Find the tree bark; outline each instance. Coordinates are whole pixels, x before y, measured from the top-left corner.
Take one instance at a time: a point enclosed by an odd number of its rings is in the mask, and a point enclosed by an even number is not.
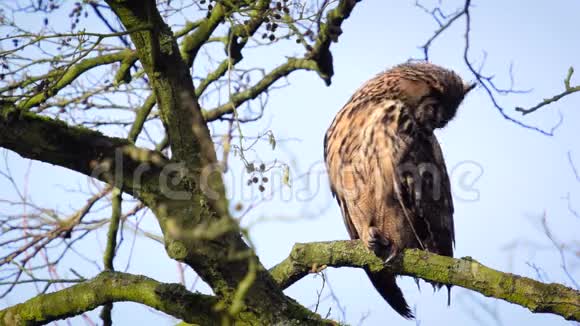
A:
[[[492,269],[483,265],[470,257],[456,259],[419,250],[405,250],[403,254],[388,266],[384,266],[381,260],[368,252],[363,243],[359,241],[334,241],[302,244],[296,244],[287,258],[270,270],[274,278],[282,288],[286,288],[306,275],[322,267],[351,267],[368,268],[372,271],[387,269],[394,274],[411,276],[434,282],[458,286],[478,292],[486,296],[501,299],[524,307],[535,313],[550,313],[559,315],[568,320],[580,321],[580,291],[555,283],[547,284],[525,277]]]

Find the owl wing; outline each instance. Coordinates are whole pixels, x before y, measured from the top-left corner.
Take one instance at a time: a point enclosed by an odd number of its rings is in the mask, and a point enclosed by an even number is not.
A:
[[[450,181],[447,171],[447,169],[442,151],[439,143],[434,135],[431,135],[431,143],[433,147],[433,152],[436,164],[438,166],[441,177],[440,181],[441,187],[441,208],[440,215],[441,227],[448,232],[449,235],[453,244],[455,243],[454,230],[454,224],[453,217],[454,209]]]
[[[331,186],[331,191],[333,195],[336,199],[341,209],[344,222],[348,232],[351,239],[359,239],[359,236],[357,231],[352,221],[346,202],[338,196],[336,195],[336,191]]]
[[[420,248],[443,255],[452,256],[454,239],[453,214],[453,207],[450,183],[442,153],[438,142],[434,135],[419,135],[415,133],[406,137],[404,133],[397,139],[398,149],[393,160],[394,167],[393,181],[395,194],[403,211],[404,215],[412,230]]]
[[[331,179],[330,186],[331,192],[333,196],[337,201],[342,213],[343,220],[348,232],[351,239],[359,239],[358,233],[353,223],[348,209],[348,205],[342,197],[338,195]],[[328,146],[328,134],[325,135],[324,142],[324,158],[327,163],[329,159],[328,156],[329,147]],[[329,169],[328,173],[334,173],[336,172]]]

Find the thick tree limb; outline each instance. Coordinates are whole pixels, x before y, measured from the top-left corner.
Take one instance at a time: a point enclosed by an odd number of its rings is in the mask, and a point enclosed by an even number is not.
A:
[[[52,321],[74,316],[112,302],[130,301],[143,304],[190,323],[205,325],[219,325],[221,316],[214,309],[217,299],[211,296],[189,292],[182,285],[174,284],[165,284],[144,276],[139,276],[117,272],[103,272],[93,279],[67,288],[58,292],[37,296],[25,302],[0,311],[0,324],[16,326],[23,325],[41,325]]]
[[[269,271],[282,288],[286,288],[308,274],[317,271],[323,266],[340,267],[367,267],[373,270],[389,269],[396,274],[416,277],[435,282],[460,286],[480,293],[486,296],[501,299],[522,306],[536,313],[540,312],[557,314],[569,320],[580,321],[580,292],[556,283],[546,284],[524,277],[495,270],[481,264],[469,257],[458,259],[442,256],[418,250],[405,250],[400,258],[395,261],[389,266],[385,267],[381,260],[367,250],[361,241],[335,241],[301,244],[296,244],[287,258]]]
[[[130,34],[132,40],[136,48],[139,59],[147,74],[156,97],[158,107],[170,138],[171,149],[175,160],[185,163],[188,168],[193,169],[198,168],[216,161],[213,144],[194,95],[193,83],[188,67],[182,59],[173,33],[164,21],[159,12],[154,1],[117,1],[109,0],[107,2],[123,24],[127,30],[138,30],[144,26],[152,26],[151,30],[137,31]]]
[[[162,173],[162,169],[168,161],[161,153],[148,150],[137,147],[125,139],[108,137],[100,133],[86,128],[69,126],[65,122],[26,112],[4,105],[0,110],[0,147],[10,149],[23,157],[61,166],[122,188],[140,199],[145,193],[163,195],[159,185],[159,177]]]
[[[106,0],[127,30],[136,30],[143,25],[154,26],[151,30],[131,33],[131,37],[156,97],[158,107],[168,135],[174,160],[184,165],[179,172],[179,185],[184,198],[152,198],[145,202],[156,215],[163,233],[167,251],[170,257],[186,263],[198,273],[225,302],[221,309],[234,316],[245,306],[251,306],[259,317],[261,325],[279,322],[293,323],[308,320],[319,320],[318,316],[305,309],[283,294],[253,252],[242,239],[237,223],[229,216],[227,199],[213,143],[195,95],[192,79],[187,65],[182,58],[174,35],[163,20],[153,0],[139,1]],[[199,26],[194,34],[203,33],[204,29]]]
[[[527,308],[534,312],[554,313],[570,320],[580,320],[580,292],[558,284],[545,284],[528,278],[494,270],[483,265],[468,257],[457,259],[441,256],[418,250],[407,250],[389,266],[385,267],[380,259],[370,253],[360,241],[334,241],[295,245],[288,258],[273,268],[270,272],[281,288],[286,288],[306,275],[328,266],[335,267],[367,267],[374,271],[389,268],[393,273],[422,278],[426,280],[465,287],[491,297],[500,298]],[[104,272],[93,279],[51,294],[38,296],[23,303],[0,311],[0,322],[9,325],[34,325],[73,316],[111,302],[126,301],[138,302],[188,322],[205,325],[216,324],[224,317],[223,312],[218,312],[219,303],[216,297],[191,293],[180,285],[160,283],[147,277],[115,272]],[[249,307],[244,307],[236,315],[241,324],[256,322],[262,318]],[[329,321],[312,319],[301,321],[310,324],[329,324]]]

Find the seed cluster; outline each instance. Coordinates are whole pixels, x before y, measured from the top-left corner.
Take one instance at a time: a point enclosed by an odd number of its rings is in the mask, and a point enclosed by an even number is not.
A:
[[[273,42],[277,38],[275,34],[279,26],[278,22],[282,20],[283,15],[287,15],[290,14],[290,10],[288,0],[283,0],[272,4],[272,6],[267,14],[263,19],[265,24],[266,32],[262,34],[262,39],[268,39]]]
[[[246,167],[246,171],[250,174],[250,178],[247,181],[247,185],[250,186],[254,184],[259,184],[257,189],[261,192],[265,191],[265,185],[269,180],[265,175],[264,177],[264,172],[266,172],[266,167],[264,163],[261,163],[257,168],[254,163],[249,163]]]
[[[70,17],[72,21],[71,24],[71,30],[75,29],[79,22],[81,17],[84,16],[85,18],[88,17],[88,11],[84,10],[84,9],[83,5],[79,2],[75,2],[74,6],[72,10],[69,14],[69,19]],[[46,18],[45,20],[45,24],[48,24],[48,20]]]
[[[206,16],[208,19],[211,15],[211,13],[215,5],[215,3],[213,3],[218,1],[216,0],[210,0],[208,1],[204,0],[200,0],[199,4],[203,5],[207,3],[208,3],[207,8],[207,12]]]

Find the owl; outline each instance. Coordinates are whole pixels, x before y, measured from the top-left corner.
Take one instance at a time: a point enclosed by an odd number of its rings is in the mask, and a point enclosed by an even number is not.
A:
[[[371,251],[388,262],[403,249],[416,248],[447,256],[453,256],[454,238],[453,207],[450,183],[441,149],[434,133],[435,129],[444,127],[456,114],[458,107],[466,95],[476,85],[466,83],[454,72],[430,63],[406,63],[397,66],[371,79],[358,89],[336,116],[326,133],[324,143],[324,154],[332,192],[340,207],[346,227],[351,239],[361,239]],[[367,270],[368,275],[375,288],[393,309],[405,318],[412,319],[413,315],[393,275],[386,272],[374,273]],[[437,289],[442,284],[434,284]]]

